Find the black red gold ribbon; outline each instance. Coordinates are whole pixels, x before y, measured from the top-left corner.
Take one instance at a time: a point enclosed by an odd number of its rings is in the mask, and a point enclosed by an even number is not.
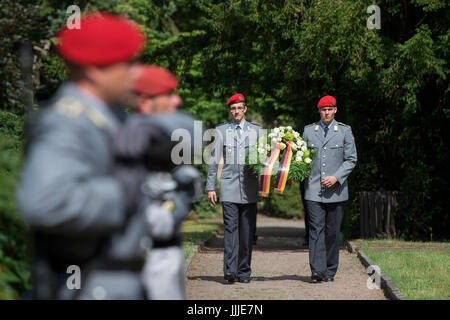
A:
[[[282,156],[280,163],[281,164],[278,171],[277,179],[275,185],[274,192],[278,194],[283,194],[286,184],[293,152],[292,150],[290,141],[286,142],[286,147]]]
[[[265,161],[262,168],[262,174],[260,178],[260,188],[259,195],[263,197],[268,197],[269,193],[272,170],[274,164],[278,159],[278,157],[280,153],[280,142],[278,142],[272,151],[270,155]]]
[[[270,181],[273,167],[276,161],[278,161],[278,157],[280,154],[280,142],[278,142],[272,151],[270,155],[265,161],[263,165],[262,172],[260,179],[260,188],[259,195],[263,197],[268,197],[270,190]],[[286,147],[281,158],[281,159],[274,190],[275,193],[282,194],[285,188],[289,171],[291,161],[293,153],[290,140],[286,143]]]

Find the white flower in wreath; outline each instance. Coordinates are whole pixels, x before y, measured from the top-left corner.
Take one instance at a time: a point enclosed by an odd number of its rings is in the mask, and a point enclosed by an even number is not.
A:
[[[298,151],[296,154],[297,157],[302,157],[304,153],[302,152],[304,151]]]
[[[297,162],[301,162],[302,161],[302,157],[301,156],[297,156],[296,159]]]
[[[287,126],[286,128],[288,131],[292,131],[292,127],[291,126]]]
[[[272,142],[276,143],[277,141],[278,143],[278,138],[274,137],[273,139],[272,137]]]
[[[310,163],[312,162],[311,158],[307,157],[305,159],[305,163],[309,164]]]
[[[295,144],[291,144],[291,146],[292,150],[296,151],[297,149],[297,145],[294,143]]]
[[[269,144],[266,144],[265,146],[266,150],[270,150],[271,148]]]
[[[260,143],[259,146],[259,148],[264,148],[265,147],[264,143]]]
[[[258,151],[260,154],[265,153],[265,149],[263,148],[258,148]]]
[[[279,128],[274,128],[273,131],[273,133],[278,134],[280,130]]]
[[[294,138],[297,138],[301,135],[299,133],[294,131],[293,136],[294,134]]]
[[[302,145],[301,150],[302,151],[306,151],[307,149],[308,148],[304,145]]]

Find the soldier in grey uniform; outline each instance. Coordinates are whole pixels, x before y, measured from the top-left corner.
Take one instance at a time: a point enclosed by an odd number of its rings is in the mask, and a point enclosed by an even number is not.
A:
[[[216,126],[215,144],[211,154],[211,158],[207,176],[206,189],[209,200],[214,206],[217,200],[215,189],[219,162],[223,159],[223,167],[220,178],[220,200],[222,204],[224,224],[224,280],[232,284],[236,279],[244,284],[250,282],[251,266],[251,259],[258,198],[258,177],[245,163],[245,158],[249,152],[249,148],[257,143],[261,127],[257,124],[252,123],[245,120],[245,113],[247,109],[243,94],[235,94],[227,101],[227,107],[233,121]]]
[[[143,162],[146,170],[145,177],[140,189],[143,196],[139,203],[136,215],[146,217],[145,221],[141,221],[146,227],[147,233],[151,238],[151,247],[147,249],[146,262],[142,271],[142,279],[148,298],[154,300],[176,300],[185,299],[184,251],[181,245],[181,225],[183,220],[188,214],[191,208],[192,201],[201,193],[202,187],[201,175],[194,166],[187,164],[174,165],[171,149],[182,142],[184,150],[193,149],[193,140],[180,142],[171,141],[172,134],[181,128],[194,137],[194,117],[179,111],[166,114],[136,114],[129,116],[114,140],[114,150],[117,158],[124,162],[131,164],[129,170]],[[168,96],[169,103],[164,106],[162,101],[156,99],[151,101],[160,105],[156,106],[161,112],[169,107],[177,109],[170,101],[181,99],[172,99]],[[135,137],[146,137],[143,144]],[[146,96],[145,101],[152,98]],[[139,107],[141,111],[143,107],[140,103]],[[159,133],[155,134],[156,129]]]
[[[339,244],[340,228],[343,215],[343,209],[344,201],[348,200],[348,193],[347,178],[357,163],[357,152],[351,127],[333,119],[337,111],[336,100],[330,96],[326,96],[319,100],[318,107],[321,119],[319,122],[308,125],[304,128],[303,139],[307,142],[308,148],[315,150],[312,173],[305,181],[305,201],[309,222],[309,256],[313,282],[323,281],[333,281],[338,268],[339,256]]]
[[[189,131],[194,138],[194,118],[186,113],[176,111],[182,103],[181,97],[173,91],[177,88],[177,78],[168,70],[157,66],[141,65],[138,69],[137,78],[134,87],[139,96],[136,106],[140,113],[130,116],[120,131],[119,138],[114,143],[116,154],[131,161],[135,160],[140,161],[147,157],[146,166],[149,171],[146,181],[141,188],[147,200],[139,209],[145,211],[152,240],[152,247],[148,252],[143,270],[143,281],[148,297],[153,300],[175,300],[186,299],[185,288],[184,259],[184,252],[181,241],[181,223],[190,210],[192,200],[201,193],[202,187],[201,175],[195,167],[187,164],[174,165],[169,147],[175,143],[170,141],[173,132],[181,128]],[[130,148],[136,144],[136,137],[145,137],[147,132],[155,127],[162,131],[149,147]],[[191,149],[195,139],[186,139],[184,144],[185,150]],[[152,139],[148,136],[147,142]]]
[[[31,228],[34,240],[34,272],[33,299],[144,299],[145,295],[140,277],[146,246],[145,217],[134,214],[132,208],[137,201],[136,196],[142,171],[137,167],[134,176],[125,176],[114,169],[114,159],[111,148],[111,140],[120,125],[114,114],[113,106],[126,104],[136,97],[132,92],[134,60],[142,50],[144,43],[144,36],[131,22],[113,15],[96,13],[82,17],[80,23],[81,29],[62,29],[58,35],[58,51],[68,64],[70,72],[70,80],[61,87],[31,129],[31,139],[22,171],[20,185],[17,191],[17,202],[19,210]]]

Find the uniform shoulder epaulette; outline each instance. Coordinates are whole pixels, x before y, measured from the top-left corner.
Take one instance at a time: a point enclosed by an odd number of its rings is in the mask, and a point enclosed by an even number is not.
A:
[[[229,122],[226,122],[216,125],[216,128],[220,126],[226,125],[230,123]]]
[[[261,127],[261,125],[257,123],[249,122],[251,124],[255,126]]]
[[[65,96],[60,99],[55,103],[54,108],[57,113],[64,116],[68,118],[74,119],[79,117],[84,114],[94,125],[100,128],[104,128],[106,125],[106,118],[97,111],[88,107],[82,102],[75,98],[70,96]]]
[[[339,125],[346,127],[350,127],[350,126],[341,122],[338,122]]]
[[[54,109],[57,113],[69,118],[76,118],[82,114],[84,112],[85,108],[84,104],[78,100],[74,98],[69,96],[65,96],[56,101],[54,105]]]
[[[317,123],[312,123],[307,125],[306,124],[305,128],[308,127],[309,127],[316,124]]]

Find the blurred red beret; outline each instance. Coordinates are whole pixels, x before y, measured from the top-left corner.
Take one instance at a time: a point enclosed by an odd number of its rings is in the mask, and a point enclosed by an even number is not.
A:
[[[56,49],[64,59],[74,64],[84,66],[104,66],[120,62],[133,60],[140,54],[145,44],[144,34],[138,29],[138,25],[133,21],[109,13],[101,12],[84,15],[80,20],[80,29],[68,29],[66,25],[57,33],[58,42]]]
[[[161,67],[155,66],[148,66],[141,66],[139,71],[139,75],[137,80],[134,86],[135,91],[139,93],[154,96],[169,93],[173,91],[177,86],[177,80],[175,76],[169,71]]]
[[[334,97],[330,96],[323,96],[319,101],[317,106],[320,110],[321,107],[328,106],[336,107],[336,99]]]
[[[243,95],[239,93],[237,94],[236,94],[230,97],[227,103],[227,108],[230,104],[234,103],[243,102],[245,103],[245,99]]]

